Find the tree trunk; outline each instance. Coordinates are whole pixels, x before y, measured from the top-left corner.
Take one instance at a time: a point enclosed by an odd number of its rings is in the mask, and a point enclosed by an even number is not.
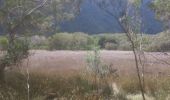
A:
[[[4,69],[0,69],[0,84],[4,83],[5,79],[5,74],[4,76],[5,72],[4,74]]]
[[[2,61],[3,57],[0,61],[0,84],[3,83],[4,83],[5,79],[5,69],[7,65],[6,64],[4,61],[3,59]]]

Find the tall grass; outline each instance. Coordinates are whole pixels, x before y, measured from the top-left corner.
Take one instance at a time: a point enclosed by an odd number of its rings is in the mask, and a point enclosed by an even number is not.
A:
[[[30,81],[29,79],[30,87],[30,100],[52,100],[55,98],[67,100],[121,100],[140,100],[141,97],[139,96],[140,90],[138,84],[138,80],[132,76],[120,76],[116,78],[112,79],[111,77],[107,77],[107,79],[101,79],[100,82],[100,89],[93,81],[93,76],[80,74],[76,71],[75,73],[65,77],[64,74],[48,74],[36,72],[34,71],[35,72],[30,72]],[[1,84],[0,87],[0,100],[27,100],[27,92],[26,77],[22,73],[14,71],[11,71],[6,73],[5,82],[5,84]],[[145,92],[146,97],[151,98],[153,99],[146,99],[149,100],[165,100],[169,97],[170,91],[170,79],[169,77],[165,77],[147,76],[145,80],[146,83]],[[109,83],[111,84],[106,84],[106,80]],[[118,89],[118,92],[116,92],[116,89]],[[134,98],[140,98],[138,99],[133,99]]]
[[[39,100],[40,97],[41,99],[42,100],[47,100],[49,99],[46,98],[51,98],[50,100],[54,100],[52,98],[66,98],[68,100],[70,100],[70,98],[75,99],[81,99],[86,100],[86,98],[90,98],[90,100],[91,100],[94,98],[108,98],[110,95],[111,94],[106,91],[108,90],[103,90],[101,94],[96,94],[96,84],[93,84],[91,81],[84,77],[78,74],[76,75],[71,75],[70,77],[66,77],[59,75],[49,75],[38,73],[30,73],[30,78],[29,82],[30,86],[30,100]],[[6,73],[6,78],[5,84],[2,84],[0,88],[0,100],[27,100],[27,89],[26,78],[24,75],[19,72],[9,72],[11,73]],[[108,87],[103,85],[104,89],[108,89],[106,88]]]

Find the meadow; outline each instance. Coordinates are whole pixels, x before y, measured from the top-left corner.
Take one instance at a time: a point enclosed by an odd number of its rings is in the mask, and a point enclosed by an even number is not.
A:
[[[112,73],[109,73],[104,76],[97,76],[93,73],[92,73],[87,69],[88,63],[86,62],[87,54],[93,51],[76,51],[62,50],[58,51],[36,50],[31,50],[28,59],[24,59],[23,63],[11,70],[7,70],[6,74],[5,83],[1,85],[0,95],[0,99],[5,100],[28,100],[26,99],[35,100],[142,100],[142,96],[140,95],[140,91],[135,65],[133,54],[131,51],[110,51],[104,50],[100,51],[101,60],[103,65],[107,66],[111,66]],[[146,58],[148,59],[145,66],[144,76],[145,80],[145,95],[147,100],[169,100],[170,82],[169,72],[170,70],[169,65],[161,61],[169,61],[169,53],[165,54],[160,52],[148,52],[144,55],[148,56]]]

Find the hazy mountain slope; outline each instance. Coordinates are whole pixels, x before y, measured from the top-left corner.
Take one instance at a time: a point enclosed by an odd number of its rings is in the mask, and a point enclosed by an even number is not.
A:
[[[142,13],[143,18],[142,16],[143,27],[142,28],[143,32],[152,33],[156,33],[161,31],[162,30],[162,26],[163,26],[159,21],[155,19],[155,14],[149,7],[149,3],[150,5],[151,0],[144,0],[144,4],[143,4],[141,9]]]
[[[84,0],[84,1],[81,6],[79,15],[74,19],[70,21],[62,23],[61,26],[61,31],[72,32],[76,32],[95,33],[100,33],[119,32],[123,32],[118,22],[119,17],[121,17],[126,6],[127,2],[127,0]],[[154,33],[160,32],[162,29],[162,24],[158,21],[155,18],[154,12],[150,9],[149,8],[148,6],[150,2],[150,0],[144,0],[144,2],[141,8],[142,12],[142,21],[143,25],[142,30],[144,32],[153,34]]]
[[[106,32],[107,29],[107,32],[113,32],[114,29],[114,32],[122,32],[122,30],[120,26],[118,24],[117,20],[110,15],[106,12],[99,8],[100,7],[96,4],[97,3],[89,0],[85,0],[81,6],[79,15],[74,19],[68,22],[64,22],[61,26],[62,31],[74,32],[78,32],[82,31],[80,32],[95,33],[102,33]]]

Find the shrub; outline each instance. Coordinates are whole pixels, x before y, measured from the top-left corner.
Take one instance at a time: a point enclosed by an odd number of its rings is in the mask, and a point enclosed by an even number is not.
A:
[[[73,36],[73,41],[72,45],[73,43],[72,48],[74,50],[78,50],[89,49],[89,46],[93,44],[91,43],[93,42],[91,38],[86,34],[82,33],[74,33]]]
[[[127,34],[122,33],[124,34],[115,34],[116,38],[118,38],[118,42],[119,40],[118,45],[117,49],[120,50],[131,50],[131,45],[126,35]]]
[[[89,48],[92,43],[91,44],[92,40],[87,34],[81,33],[75,33],[73,34],[69,33],[71,34],[67,33],[56,33],[56,34],[49,38],[49,43],[50,49],[61,50],[85,50]]]
[[[29,45],[27,39],[22,39],[14,38],[14,39],[10,44],[9,42],[6,50],[6,51],[3,55],[0,60],[0,83],[4,83],[5,72],[4,72],[6,67],[11,67],[19,64],[19,62],[20,64],[22,60],[28,57],[29,51],[28,52],[29,48]]]
[[[131,50],[131,48],[132,50],[131,45],[129,41],[121,40],[123,41],[120,41],[118,48],[118,50]]]
[[[8,39],[5,37],[0,37],[0,49],[2,50],[6,50],[8,45]]]
[[[15,38],[17,39],[14,39],[12,44],[8,44],[6,51],[7,51],[5,55],[0,59],[0,67],[7,67],[12,66],[20,62],[21,62],[22,59],[27,58],[27,57],[29,53],[29,45],[27,40],[25,39],[21,39]]]
[[[148,50],[151,51],[156,51],[163,52],[170,51],[170,40],[166,40],[168,41],[156,41],[152,42],[152,43]]]
[[[116,50],[118,46],[118,44],[112,43],[106,42],[108,43],[106,43],[104,48],[108,50]]]
[[[153,38],[152,41],[147,50],[150,51],[158,51],[162,52],[163,50],[163,52],[168,51],[170,51],[170,39],[169,41],[170,37],[170,32],[168,31],[160,33],[153,37],[151,38]]]
[[[117,45],[119,41],[118,42],[118,38],[115,37],[117,36],[110,34],[100,34],[102,35],[97,35],[95,36],[99,38],[99,43],[98,43],[101,48],[108,49],[104,47],[109,47],[110,46],[111,47],[111,44],[113,46],[114,44],[114,47],[112,49],[117,49],[117,46],[115,45]],[[108,48],[109,49],[110,49],[112,48]]]
[[[69,49],[71,46],[72,39],[72,35],[68,33],[58,33],[56,34],[51,37],[50,36],[49,43],[50,49],[62,50],[63,49]]]
[[[35,36],[30,37],[30,41],[29,39],[30,43],[30,48],[35,49],[49,49],[48,43],[48,39],[44,36],[35,35]]]
[[[67,99],[80,100],[92,100],[96,98],[100,98],[103,100],[109,96],[110,94],[105,93],[105,90],[103,94],[96,94],[92,91],[96,91],[97,90],[91,87],[94,87],[96,85],[92,83],[87,79],[83,77],[81,77],[81,75],[71,76],[67,78],[63,76],[48,75],[43,73],[44,74],[41,74],[37,72],[30,72],[30,78],[29,82],[30,86],[30,100],[48,100],[59,99],[59,100],[63,98]],[[6,84],[3,86],[1,87],[0,85],[0,99],[5,100],[27,100],[27,96],[26,79],[25,75],[24,75],[19,72],[9,71],[11,72],[7,73],[6,79]]]
[[[120,50],[131,50],[131,45],[129,41],[128,40],[128,39],[124,33],[123,35],[119,35],[117,38],[119,39],[119,43],[118,48]]]
[[[140,50],[140,49],[144,50],[148,50],[147,49],[149,45],[150,44],[151,44],[153,39],[152,39],[154,35],[151,35],[143,34],[143,36],[140,36],[138,33],[137,37],[138,36],[134,42],[136,47],[136,48]]]

